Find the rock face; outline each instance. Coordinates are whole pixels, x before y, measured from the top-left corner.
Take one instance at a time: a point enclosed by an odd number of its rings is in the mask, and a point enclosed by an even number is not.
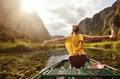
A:
[[[105,35],[110,33],[110,28],[115,28],[117,32],[118,35],[120,31],[119,29],[120,27],[120,5],[119,7],[120,3],[120,0],[118,0],[110,7],[106,8],[100,12],[96,14],[91,18],[87,18],[83,20],[79,23],[79,27],[82,31],[82,33],[92,35]],[[114,23],[114,27],[113,25]]]
[[[25,41],[29,41],[36,42],[45,40],[46,39],[50,39],[49,34],[42,21],[36,12],[33,12],[29,13],[25,12],[22,8],[22,3],[21,1],[23,0],[0,0],[0,41],[4,42],[11,41],[20,40]]]

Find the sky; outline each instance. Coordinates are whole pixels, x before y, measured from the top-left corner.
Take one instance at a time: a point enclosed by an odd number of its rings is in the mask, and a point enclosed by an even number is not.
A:
[[[37,3],[35,5],[35,9],[43,22],[46,28],[51,35],[63,35],[65,36],[71,34],[72,26],[74,24],[79,24],[80,21],[88,17],[91,18],[93,17],[93,15],[99,12],[105,8],[108,7],[109,7],[117,0],[37,0]]]

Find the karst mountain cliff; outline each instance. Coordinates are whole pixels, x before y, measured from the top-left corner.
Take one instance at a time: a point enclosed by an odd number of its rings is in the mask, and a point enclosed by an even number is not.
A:
[[[120,29],[119,31],[120,25],[120,0],[118,0],[110,7],[106,8],[98,13],[97,13],[91,18],[86,18],[83,20],[78,24],[80,29],[81,29],[81,33],[92,35],[106,35],[111,33],[111,28],[114,28],[116,33],[114,33],[118,36],[120,36]]]
[[[49,39],[49,34],[42,21],[38,15],[35,11],[30,13],[25,12],[22,8],[21,1],[23,0],[0,0],[0,42],[13,42],[17,40],[28,41],[34,42],[41,41],[46,40],[44,39]]]

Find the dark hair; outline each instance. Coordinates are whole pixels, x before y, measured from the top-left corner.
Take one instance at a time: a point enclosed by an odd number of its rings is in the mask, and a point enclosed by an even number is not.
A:
[[[73,26],[72,31],[72,32],[77,33],[79,32],[79,28],[78,25],[71,25]]]

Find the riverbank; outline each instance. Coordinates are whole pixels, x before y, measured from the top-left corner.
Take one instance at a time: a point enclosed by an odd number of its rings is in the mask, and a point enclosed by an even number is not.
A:
[[[100,42],[88,43],[85,44],[85,47],[90,47],[103,48],[112,48],[116,49],[120,48],[120,41],[109,41],[107,42]]]
[[[55,44],[57,45],[51,44],[45,47],[41,46],[41,43],[37,43],[25,42],[19,41],[21,42],[13,42],[15,43],[8,42],[4,42],[0,43],[0,53],[9,52],[25,52],[36,51],[49,49],[53,48],[57,48],[64,47],[64,45],[62,44]]]
[[[65,47],[64,44],[49,44],[49,45],[45,47],[41,46],[41,43],[37,43],[25,42],[20,41],[18,42],[13,42],[15,43],[8,42],[0,43],[0,53],[3,52],[1,53],[8,52],[25,52],[36,51],[49,49],[53,48],[52,49],[56,48],[60,48],[63,47],[61,48]],[[85,47],[92,47],[101,48],[99,47],[106,48],[120,48],[120,41],[111,41],[113,42],[110,41],[108,42],[99,42],[89,43],[85,43]]]

